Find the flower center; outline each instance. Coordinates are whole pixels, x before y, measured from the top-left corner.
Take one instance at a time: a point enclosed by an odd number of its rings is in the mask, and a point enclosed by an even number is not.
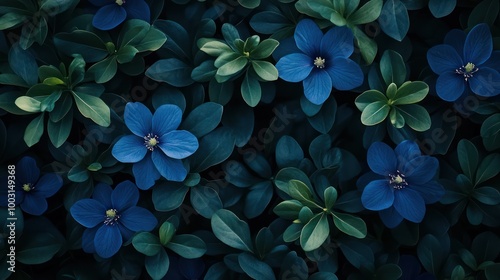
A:
[[[117,210],[115,209],[108,209],[106,212],[106,219],[104,220],[104,224],[107,225],[113,225],[117,222],[120,217],[121,216],[117,214]]]
[[[33,188],[32,189],[32,184],[30,183],[26,183],[28,184],[23,184],[22,189],[27,192],[31,191]]]
[[[147,149],[151,151],[153,151],[155,147],[155,146],[159,144],[159,138],[158,136],[151,133],[150,133],[142,138],[144,138],[144,144]]]
[[[475,73],[480,69],[473,64],[474,63],[469,62],[464,66],[462,66],[455,70],[455,74],[456,73],[460,75],[464,75],[463,76],[466,82],[468,79],[472,78],[474,73]]]
[[[121,6],[122,5],[127,1],[123,0],[116,0],[115,3]]]
[[[318,68],[324,68],[325,66],[325,59],[324,59],[321,57],[316,57],[314,60],[314,65]]]
[[[397,169],[396,174],[389,174],[390,179],[389,182],[392,187],[397,190],[405,188],[408,184],[405,179],[405,175],[403,174],[398,170]]]

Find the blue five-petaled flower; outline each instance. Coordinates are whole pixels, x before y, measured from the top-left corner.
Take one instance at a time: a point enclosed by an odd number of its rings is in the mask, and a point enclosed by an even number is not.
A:
[[[124,181],[116,186],[114,190],[109,186],[101,183],[96,186],[91,199],[83,199],[76,202],[70,209],[70,213],[77,222],[87,228],[84,232],[82,238],[82,247],[85,252],[90,253],[96,253],[103,258],[108,258],[117,253],[122,245],[123,241],[128,241],[136,231],[150,231],[154,229],[157,224],[157,220],[151,212],[141,207],[136,206],[139,199],[139,192],[136,186],[130,181]]]
[[[94,5],[100,7],[94,16],[92,22],[94,27],[103,30],[109,30],[114,28],[123,22],[126,18],[131,19],[140,19],[149,22],[150,20],[150,8],[144,0],[88,0]]]
[[[425,213],[425,205],[439,201],[444,194],[444,188],[433,179],[436,174],[439,164],[437,159],[433,157],[421,155],[418,145],[412,141],[407,140],[400,143],[394,150],[387,145],[381,142],[376,142],[372,144],[368,150],[367,159],[370,169],[377,174],[378,180],[374,180],[367,184],[362,193],[361,200],[364,207],[369,210],[378,211],[383,222],[387,227],[391,228],[395,227],[401,223],[403,219],[418,223],[423,220]]]
[[[184,130],[176,130],[180,125],[182,118],[182,111],[177,105],[166,104],[159,107],[153,116],[147,107],[139,102],[132,103],[128,102],[125,108],[124,117],[126,125],[134,135],[128,135],[119,139],[112,149],[112,153],[115,158],[121,162],[126,163],[134,163],[132,170],[136,181],[137,186],[141,189],[149,189],[161,175],[167,179],[173,181],[181,182],[187,177],[187,171],[181,160],[191,155],[198,149],[198,139],[191,133]]]
[[[53,173],[48,173],[40,177],[40,170],[36,164],[35,160],[29,156],[25,156],[16,164],[15,183],[11,185],[15,187],[15,204],[20,206],[23,211],[32,215],[42,215],[47,210],[48,206],[46,198],[50,197],[59,191],[63,184],[63,181],[60,175]],[[1,191],[0,198],[0,206],[6,207],[9,200],[8,188],[7,187]]]
[[[427,53],[427,60],[432,70],[439,75],[436,84],[436,92],[441,99],[452,102],[457,100],[466,92],[471,91],[475,94],[480,96],[487,97],[495,96],[500,94],[500,51],[493,51],[493,43],[491,34],[487,24],[479,24],[470,30],[467,35],[462,31],[457,29],[451,30],[446,36],[443,44],[432,47]]]
[[[279,73],[279,77],[288,82],[298,82],[303,81],[304,91],[305,97],[314,104],[318,105],[323,103],[330,95],[332,87],[338,90],[350,90],[361,85],[364,77],[359,65],[348,58],[354,52],[352,31],[346,27],[336,27],[332,28],[324,35],[317,25],[310,18],[299,21],[294,34],[295,44],[301,52],[288,54],[280,59],[276,65]]]

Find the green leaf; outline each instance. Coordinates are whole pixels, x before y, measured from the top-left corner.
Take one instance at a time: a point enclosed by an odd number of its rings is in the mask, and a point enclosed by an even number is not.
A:
[[[157,254],[162,250],[162,246],[158,237],[153,234],[149,232],[141,232],[136,235],[132,238],[132,243],[135,249],[139,252],[147,256],[153,256]]]
[[[258,76],[265,81],[274,81],[278,79],[278,71],[275,66],[271,63],[266,61],[252,61],[252,64],[253,68]]]
[[[361,121],[364,125],[371,126],[380,123],[385,120],[388,115],[391,108],[385,101],[378,101],[371,103],[365,107],[361,115]]]
[[[298,239],[300,238],[301,232],[304,225],[300,223],[291,223],[293,224],[289,225],[283,233],[283,241],[288,242],[293,242]]]
[[[188,234],[184,234],[180,235],[175,235],[165,246],[178,254],[183,257],[189,259],[193,259],[198,258],[204,255],[207,249],[204,241],[198,237],[194,235]]]
[[[365,110],[366,107],[372,103],[379,101],[387,103],[387,97],[381,92],[377,90],[368,90],[359,95],[355,100],[355,104],[357,108],[361,111]]]
[[[390,102],[395,99],[397,91],[397,86],[396,84],[391,82],[388,86],[386,92],[386,96],[391,100]]]
[[[361,55],[363,59],[367,64],[371,64],[375,58],[378,48],[377,43],[372,39],[367,36],[360,28],[356,27],[355,27],[351,29],[353,32],[357,45],[361,53]]]
[[[161,226],[159,230],[159,235],[160,243],[165,246],[166,245],[168,244],[174,235],[176,230],[175,226],[171,223],[167,221],[165,221]]]
[[[117,53],[116,54],[116,61],[121,64],[127,63],[133,60],[135,56],[139,51],[139,50],[132,46],[128,45],[119,49]]]
[[[34,118],[28,125],[26,128],[24,135],[24,140],[28,147],[30,147],[38,143],[43,133],[44,129],[44,113],[41,113],[38,117]]]
[[[275,280],[276,278],[272,268],[266,263],[256,258],[252,255],[245,252],[238,255],[238,262],[242,270],[249,276],[253,279],[266,280]]]
[[[483,143],[489,152],[490,151],[500,148],[500,112],[489,117],[485,120],[481,126],[480,134],[483,139]]]
[[[57,122],[61,120],[68,114],[71,109],[73,104],[73,100],[70,95],[66,94],[64,94],[56,103],[56,104],[54,108],[50,113],[50,120],[54,122]]]
[[[348,214],[343,213],[333,212],[333,220],[336,227],[341,231],[351,236],[358,238],[365,238],[367,234],[367,228],[365,222],[361,218]]]
[[[242,82],[241,87],[241,93],[244,100],[250,107],[255,107],[260,102],[262,93],[261,91],[261,87],[259,82],[255,77],[255,76],[251,74],[251,71],[247,71],[247,72]]]
[[[358,9],[351,15],[347,18],[347,19],[349,23],[354,25],[363,24],[369,23],[375,21],[380,15],[382,9],[383,1],[381,0],[371,0]]]
[[[336,189],[332,186],[326,188],[324,192],[325,207],[329,210],[331,210],[335,204],[338,194]]]
[[[192,111],[189,114],[183,122],[180,128],[181,129],[189,131],[197,137],[200,138],[207,134],[218,126],[222,118],[223,106],[219,104],[212,102],[207,102],[197,107]]]
[[[89,68],[88,72],[93,74],[96,83],[104,83],[110,81],[115,75],[117,71],[117,56],[113,55],[101,61],[96,63]]]
[[[108,127],[110,124],[110,109],[100,98],[86,94],[71,91],[78,109],[84,117],[89,118],[97,124],[104,127]]]
[[[46,112],[51,112],[54,108],[55,104],[61,96],[62,92],[61,90],[56,90],[58,91],[55,91],[51,94],[42,100],[41,99],[40,110],[43,112],[48,111]]]
[[[233,50],[225,43],[221,41],[213,39],[207,39],[203,38],[198,40],[198,46],[200,46],[200,50],[212,56],[218,56],[222,54],[223,53],[233,53]]]
[[[460,280],[464,280],[465,278],[465,271],[461,265],[456,265],[453,270],[451,275],[451,279]]]
[[[53,41],[56,48],[64,54],[70,56],[75,53],[81,54],[84,60],[88,62],[96,62],[100,61],[105,58],[108,54],[105,44],[100,37],[93,33],[85,30],[75,30],[69,33],[60,32],[54,35]]]
[[[58,148],[66,141],[70,134],[72,126],[73,118],[72,114],[68,114],[68,115],[58,122],[53,122],[53,121],[49,119],[47,127],[47,132],[52,143],[56,148]]]
[[[0,17],[0,30],[5,30],[19,25],[24,22],[27,18],[27,17],[28,16],[17,13],[11,12],[7,12],[9,13],[6,13]]]
[[[242,4],[240,5],[248,9],[252,9],[257,8],[260,4],[260,0],[238,0],[238,3]]]
[[[464,174],[472,181],[474,181],[474,177],[476,170],[478,166],[479,156],[478,151],[472,142],[463,138],[457,145],[457,151],[459,163]]]
[[[138,42],[130,42],[130,44],[134,46],[138,51],[139,52],[151,51],[155,51],[159,49],[164,45],[167,40],[167,38],[165,34],[164,33],[153,26],[150,26],[149,30],[147,32],[143,38]]]
[[[293,198],[307,205],[312,206],[316,206],[320,208],[321,208],[314,203],[314,200],[311,192],[308,186],[302,182],[298,180],[289,180],[288,187],[288,194]]]
[[[486,186],[487,187],[481,187],[474,189],[474,191],[472,195],[475,199],[484,204],[489,205],[496,205],[500,204],[500,192],[496,189],[495,188]]]
[[[41,112],[40,108],[41,102],[38,100],[34,98],[27,96],[20,96],[22,97],[18,97],[15,101],[15,104],[22,110],[27,112],[34,113]]]
[[[297,218],[301,209],[302,209],[303,205],[299,201],[295,200],[285,200],[287,201],[283,201],[274,207],[273,212],[280,217],[286,219],[293,220]]]
[[[389,36],[394,39],[401,42],[406,35],[409,29],[410,23],[408,12],[405,5],[399,0],[388,0],[384,5],[381,12],[378,22],[382,31]]]
[[[419,105],[411,104],[413,105],[406,105],[395,107],[403,116],[405,120],[406,124],[416,131],[420,132],[425,131],[429,129],[431,125],[431,120],[429,114],[425,108]]]
[[[389,116],[391,124],[396,128],[400,129],[400,128],[404,127],[405,123],[405,119],[404,118],[399,112],[399,111],[393,108],[394,109],[391,109]]]
[[[163,248],[159,251],[159,253],[153,256],[147,256],[146,255],[144,264],[147,272],[153,279],[162,279],[167,273],[169,269],[169,258],[167,254]]]
[[[216,73],[216,79],[218,76],[223,77],[230,76],[234,75],[238,73],[246,66],[248,62],[248,58],[244,56],[240,56],[226,63],[220,67],[219,68]]]
[[[190,157],[191,161],[191,172],[201,172],[216,164],[220,163],[228,158],[233,151],[234,143],[235,139],[230,130],[224,127],[219,127],[202,138],[199,142],[199,149]]]
[[[383,78],[387,86],[388,85],[394,82],[397,86],[401,86],[405,82],[406,76],[406,67],[405,63],[403,59],[399,53],[392,50],[385,50],[381,58],[379,67]],[[394,97],[388,97],[392,99]]]
[[[421,101],[427,96],[429,89],[428,85],[424,82],[418,81],[414,81],[416,82],[411,82],[403,84],[397,91],[396,95],[394,99],[394,105],[398,105],[413,104]]]
[[[251,51],[250,52],[250,57],[253,59],[263,59],[269,57],[279,45],[278,41],[274,39],[265,39],[255,48]]]
[[[330,232],[329,226],[326,214],[320,213],[315,216],[305,225],[301,232],[300,237],[300,244],[303,250],[307,252],[307,251],[311,251],[316,249],[320,247],[325,241],[328,237]]]
[[[238,249],[250,252],[253,252],[253,247],[248,224],[244,221],[238,218],[235,214],[228,210],[220,209],[212,217],[211,222],[212,230],[216,237],[224,243],[229,246]]]
[[[483,159],[477,170],[475,183],[476,186],[496,176],[500,171],[499,167],[500,165],[500,154],[496,153],[494,154],[490,154]]]
[[[68,171],[68,172],[67,176],[70,181],[79,183],[87,181],[89,178],[89,172],[82,164],[78,164],[74,166]]]

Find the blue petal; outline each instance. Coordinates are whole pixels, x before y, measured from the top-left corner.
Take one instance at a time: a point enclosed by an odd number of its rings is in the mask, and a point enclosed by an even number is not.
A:
[[[127,180],[127,181],[122,182],[116,186],[112,193],[111,198],[112,204],[115,209],[119,212],[125,211],[128,208],[136,205],[139,199],[139,192],[136,186],[132,182]]]
[[[128,102],[125,107],[124,118],[126,126],[130,129],[130,131],[141,138],[152,132],[152,115],[150,110],[143,104],[139,102],[131,103],[133,102]]]
[[[319,105],[323,104],[330,95],[332,88],[332,82],[330,77],[327,72],[321,69],[316,69],[303,81],[304,91],[305,96],[312,104]]]
[[[133,231],[132,231],[121,224],[119,223],[117,223],[117,227],[118,226],[124,242],[126,243],[134,236],[135,232]]]
[[[404,218],[408,220],[416,223],[420,223],[423,219],[425,214],[425,203],[423,199],[419,194],[419,193],[409,188],[404,188],[399,190],[395,191],[394,207],[400,215]]]
[[[183,130],[174,130],[162,136],[159,141],[159,146],[164,153],[168,156],[175,159],[182,159],[187,157],[193,154],[197,150],[199,146],[197,138],[191,133],[187,131]]]
[[[127,13],[127,18],[132,19],[140,19],[145,21],[149,23],[150,21],[150,9],[146,2],[142,0],[128,0],[123,6]]]
[[[99,29],[104,30],[109,30],[114,28],[123,22],[126,18],[127,14],[124,8],[120,6],[115,4],[110,4],[112,5],[107,5],[100,8],[96,13],[93,18],[93,23],[92,21],[93,26]]]
[[[25,194],[24,200],[23,201],[20,205],[22,210],[27,213],[29,214],[38,216],[43,214],[47,209],[48,207],[47,202],[45,197],[37,196],[36,196],[32,194]]]
[[[97,253],[100,257],[105,258],[109,258],[116,254],[119,250],[122,244],[122,237],[119,230],[118,226],[101,226],[97,231],[94,240],[94,245]]]
[[[313,57],[318,55],[323,34],[315,22],[310,19],[302,19],[297,25],[295,30],[294,37],[296,44],[299,49],[310,57]]]
[[[311,72],[314,67],[312,58],[304,54],[300,53],[292,53],[281,58],[276,65],[280,78],[286,81],[291,82],[298,82],[304,80]]]
[[[92,5],[99,6],[109,5],[113,5],[114,4],[110,4],[110,0],[89,0],[89,1]]]
[[[19,183],[24,184],[30,183],[33,184],[37,181],[40,175],[40,171],[34,159],[30,157],[26,156],[19,160],[16,166],[16,178]]]
[[[111,201],[112,188],[108,185],[103,183],[100,183],[95,186],[94,191],[92,195],[92,198],[96,200],[105,206],[106,209],[109,209],[113,207],[113,205]]]
[[[407,140],[405,140],[398,144],[394,151],[396,155],[398,163],[398,170],[402,170],[405,163],[417,157],[421,156],[421,152],[417,143],[413,141]]]
[[[63,181],[60,175],[52,173],[51,173],[43,175],[36,184],[34,190],[33,190],[36,194],[38,196],[46,197],[50,197],[54,195],[62,187],[63,183]]]
[[[476,65],[479,65],[483,63],[491,56],[493,49],[493,42],[490,30],[487,24],[484,23],[476,25],[474,28],[472,28],[467,36],[464,47],[464,59],[466,63],[470,62]]]
[[[152,152],[152,159],[155,166],[159,173],[168,180],[172,181],[181,182],[185,179],[187,175],[187,171],[183,165],[182,161],[179,159],[174,159],[167,157],[162,151],[156,150]]]
[[[133,165],[132,169],[137,187],[143,190],[147,190],[153,186],[156,180],[160,179],[160,174],[157,170],[152,161],[151,154],[152,153],[148,153],[143,160]]]
[[[493,51],[492,55],[490,57],[485,63],[480,66],[481,69],[485,67],[494,69],[495,70],[498,72],[500,72],[500,51]]]
[[[323,37],[321,43],[320,54],[328,54],[327,58],[332,59],[335,57],[340,57],[347,58],[353,53],[354,49],[353,43],[354,37],[352,32],[348,27],[345,26],[341,27],[334,27],[329,30]]]
[[[278,46],[272,54],[272,58],[273,57],[275,61],[278,61],[283,57],[289,54],[300,53],[301,53],[300,49],[298,49],[295,43],[295,41],[293,37],[289,37],[279,41],[279,45]]]
[[[457,52],[452,46],[443,44],[435,46],[428,50],[427,55],[427,59],[430,66],[433,71],[437,74],[441,74],[451,72],[453,72],[460,67],[464,65],[463,60]]]
[[[98,229],[104,225],[100,225],[93,228],[88,228],[83,232],[82,239],[82,248],[84,252],[89,253],[94,253],[96,252],[94,242],[95,236]]]
[[[83,199],[78,201],[70,208],[70,212],[73,217],[77,222],[86,227],[89,228],[95,227],[97,225],[104,222],[106,214],[106,210],[105,206],[96,200],[92,199]]]
[[[159,107],[154,114],[152,124],[153,133],[160,137],[169,132],[173,130],[177,129],[181,122],[182,118],[182,111],[178,106],[170,104],[166,104]]]
[[[150,231],[154,229],[157,224],[157,220],[151,212],[144,208],[136,206],[132,206],[126,210],[122,213],[120,219],[119,218],[120,223],[130,230],[135,232],[140,231]]]
[[[476,94],[480,96],[487,97],[491,97],[500,94],[500,73],[493,69],[487,67],[483,67],[478,71],[474,75],[469,81],[471,90]]]
[[[421,195],[427,205],[428,204],[435,203],[441,199],[445,193],[445,191],[442,185],[435,181],[431,181],[421,185],[410,185],[411,189],[415,190],[416,191]]]
[[[458,29],[454,29],[449,31],[446,35],[444,39],[444,43],[451,46],[456,50],[458,54],[463,54],[463,50],[466,38],[466,33],[462,30]]]
[[[418,185],[426,183],[432,180],[432,179],[436,174],[439,164],[438,160],[436,158],[428,156],[421,156],[413,159],[405,163],[401,171],[406,177],[406,181],[410,184],[416,184]]]
[[[393,204],[394,200],[394,190],[389,184],[387,180],[377,180],[369,183],[365,188],[362,194],[361,199],[363,205],[366,209],[370,210],[377,211],[389,208]]]
[[[144,139],[139,137],[135,135],[127,135],[120,138],[115,144],[112,149],[112,155],[119,161],[125,163],[134,163],[138,162],[144,158],[148,150],[145,146]]]
[[[397,168],[397,159],[395,154],[393,150],[387,144],[380,142],[374,142],[368,149],[367,157],[367,161],[369,166],[372,171],[380,175],[387,176],[395,172]]]
[[[447,73],[441,74],[438,78],[436,82],[436,92],[440,98],[446,101],[452,102],[457,100],[463,93],[465,89],[465,81],[463,77],[453,72],[449,72]]]
[[[355,88],[359,86],[363,83],[364,75],[359,65],[355,62],[347,58],[342,58],[338,57],[333,59],[332,65],[328,65],[328,61],[324,62],[327,64],[325,69],[328,73],[331,78],[334,89],[335,88],[338,90],[350,90]]]
[[[390,207],[390,208],[380,211],[379,214],[380,217],[385,226],[389,228],[394,228],[398,226],[403,220],[403,217],[398,213],[394,207]]]

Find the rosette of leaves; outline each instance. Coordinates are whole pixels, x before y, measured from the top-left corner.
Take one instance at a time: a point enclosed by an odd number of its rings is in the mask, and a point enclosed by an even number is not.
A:
[[[330,235],[331,227],[329,216],[331,216],[336,229],[350,236],[358,238],[366,238],[367,230],[365,222],[360,218],[353,215],[339,212],[334,210],[338,194],[336,189],[331,186],[325,189],[321,198],[315,195],[311,188],[303,182],[298,180],[293,179],[288,181],[288,190],[285,191],[292,199],[286,200],[277,205],[273,211],[279,216],[285,219],[294,221],[283,233],[283,238],[285,242],[293,242],[299,239],[302,249],[307,252],[314,250],[320,247]]]
[[[383,4],[383,0],[371,0],[359,7],[360,1],[356,0],[300,0],[296,2],[295,6],[298,11],[311,17],[324,20],[320,27],[323,27],[332,24],[339,26],[346,26],[350,28],[354,34],[355,40],[363,58],[367,64],[371,64],[376,56],[378,48],[376,42],[365,34],[359,26],[360,25],[369,23],[378,19],[381,14]]]
[[[51,18],[68,10],[73,8],[78,4],[79,0],[46,0],[36,1],[14,0],[6,0],[1,2],[0,7],[0,30],[3,30],[17,28],[21,27],[21,34],[18,38],[12,38],[18,40],[22,49],[26,50],[35,42],[41,45],[44,43],[48,33],[48,23]]]
[[[415,104],[423,100],[428,95],[429,87],[425,82],[417,81],[406,81],[406,67],[401,56],[396,52],[390,50],[385,52],[381,59],[379,67],[383,82],[377,80],[376,74],[373,74],[369,81],[371,89],[364,92],[356,98],[355,103],[358,109],[362,111],[361,118],[361,122],[367,126],[373,126],[379,124],[388,119],[394,128],[400,129],[407,125],[414,130],[420,132],[428,130],[431,125],[430,115],[425,108],[419,105]],[[385,93],[380,90],[383,89]]]
[[[462,172],[456,175],[454,181],[446,180],[447,184],[443,184],[446,190],[445,196],[441,199],[441,203],[451,206],[450,217],[454,224],[458,221],[464,210],[466,211],[466,216],[470,224],[475,225],[483,224],[494,227],[499,226],[499,218],[500,190],[498,177],[500,162],[500,153],[490,153],[485,156],[477,148],[473,143],[463,138],[458,144],[457,151],[459,166]]]
[[[168,272],[170,263],[169,258],[169,250],[187,259],[195,259],[204,255],[208,247],[203,240],[197,236],[192,234],[176,234],[179,222],[176,216],[170,218],[162,224],[158,230],[158,235],[148,232],[142,232],[138,233],[133,237],[132,242],[133,247],[139,252],[145,255],[144,265],[148,274],[154,279],[162,279]]]
[[[70,32],[63,32],[59,33],[54,36],[54,43],[57,49],[62,53],[68,56],[79,54],[88,62],[95,63],[88,68],[88,75],[93,78],[96,83],[105,83],[111,80],[116,74],[118,70],[130,76],[136,76],[144,72],[145,65],[144,56],[150,52],[158,50],[165,42],[166,38],[165,34],[153,26],[146,22],[138,19],[132,19],[125,22],[118,36],[116,43],[108,36],[102,35],[100,36],[90,31],[77,29]]]
[[[73,124],[73,116],[78,112],[83,116],[90,119],[98,125],[106,127],[110,125],[110,109],[99,97],[105,90],[103,86],[93,83],[85,83],[85,62],[81,56],[76,56],[70,64],[68,68],[62,63],[57,67],[50,65],[45,65],[38,68],[38,78],[42,83],[35,84],[27,91],[25,96],[20,96],[15,100],[15,104],[22,110],[29,113],[40,113],[37,117],[30,122],[25,131],[24,140],[29,147],[39,142],[45,128],[45,114],[49,116],[47,123],[47,131],[50,139],[54,146],[59,147],[65,142],[69,135]],[[76,111],[73,105],[76,105]]]
[[[229,23],[225,23],[222,27],[222,33],[224,40],[208,38],[202,38],[198,40],[198,46],[204,52],[215,57],[214,65],[217,69],[214,76],[216,82],[221,84],[230,83],[239,77],[244,76],[240,89],[243,99],[249,106],[254,107],[258,104],[262,96],[262,87],[261,82],[275,81],[278,77],[278,72],[275,66],[270,62],[263,60],[271,55],[278,45],[278,41],[271,39],[266,39],[261,42],[259,35],[254,35],[243,41],[235,27]]]

